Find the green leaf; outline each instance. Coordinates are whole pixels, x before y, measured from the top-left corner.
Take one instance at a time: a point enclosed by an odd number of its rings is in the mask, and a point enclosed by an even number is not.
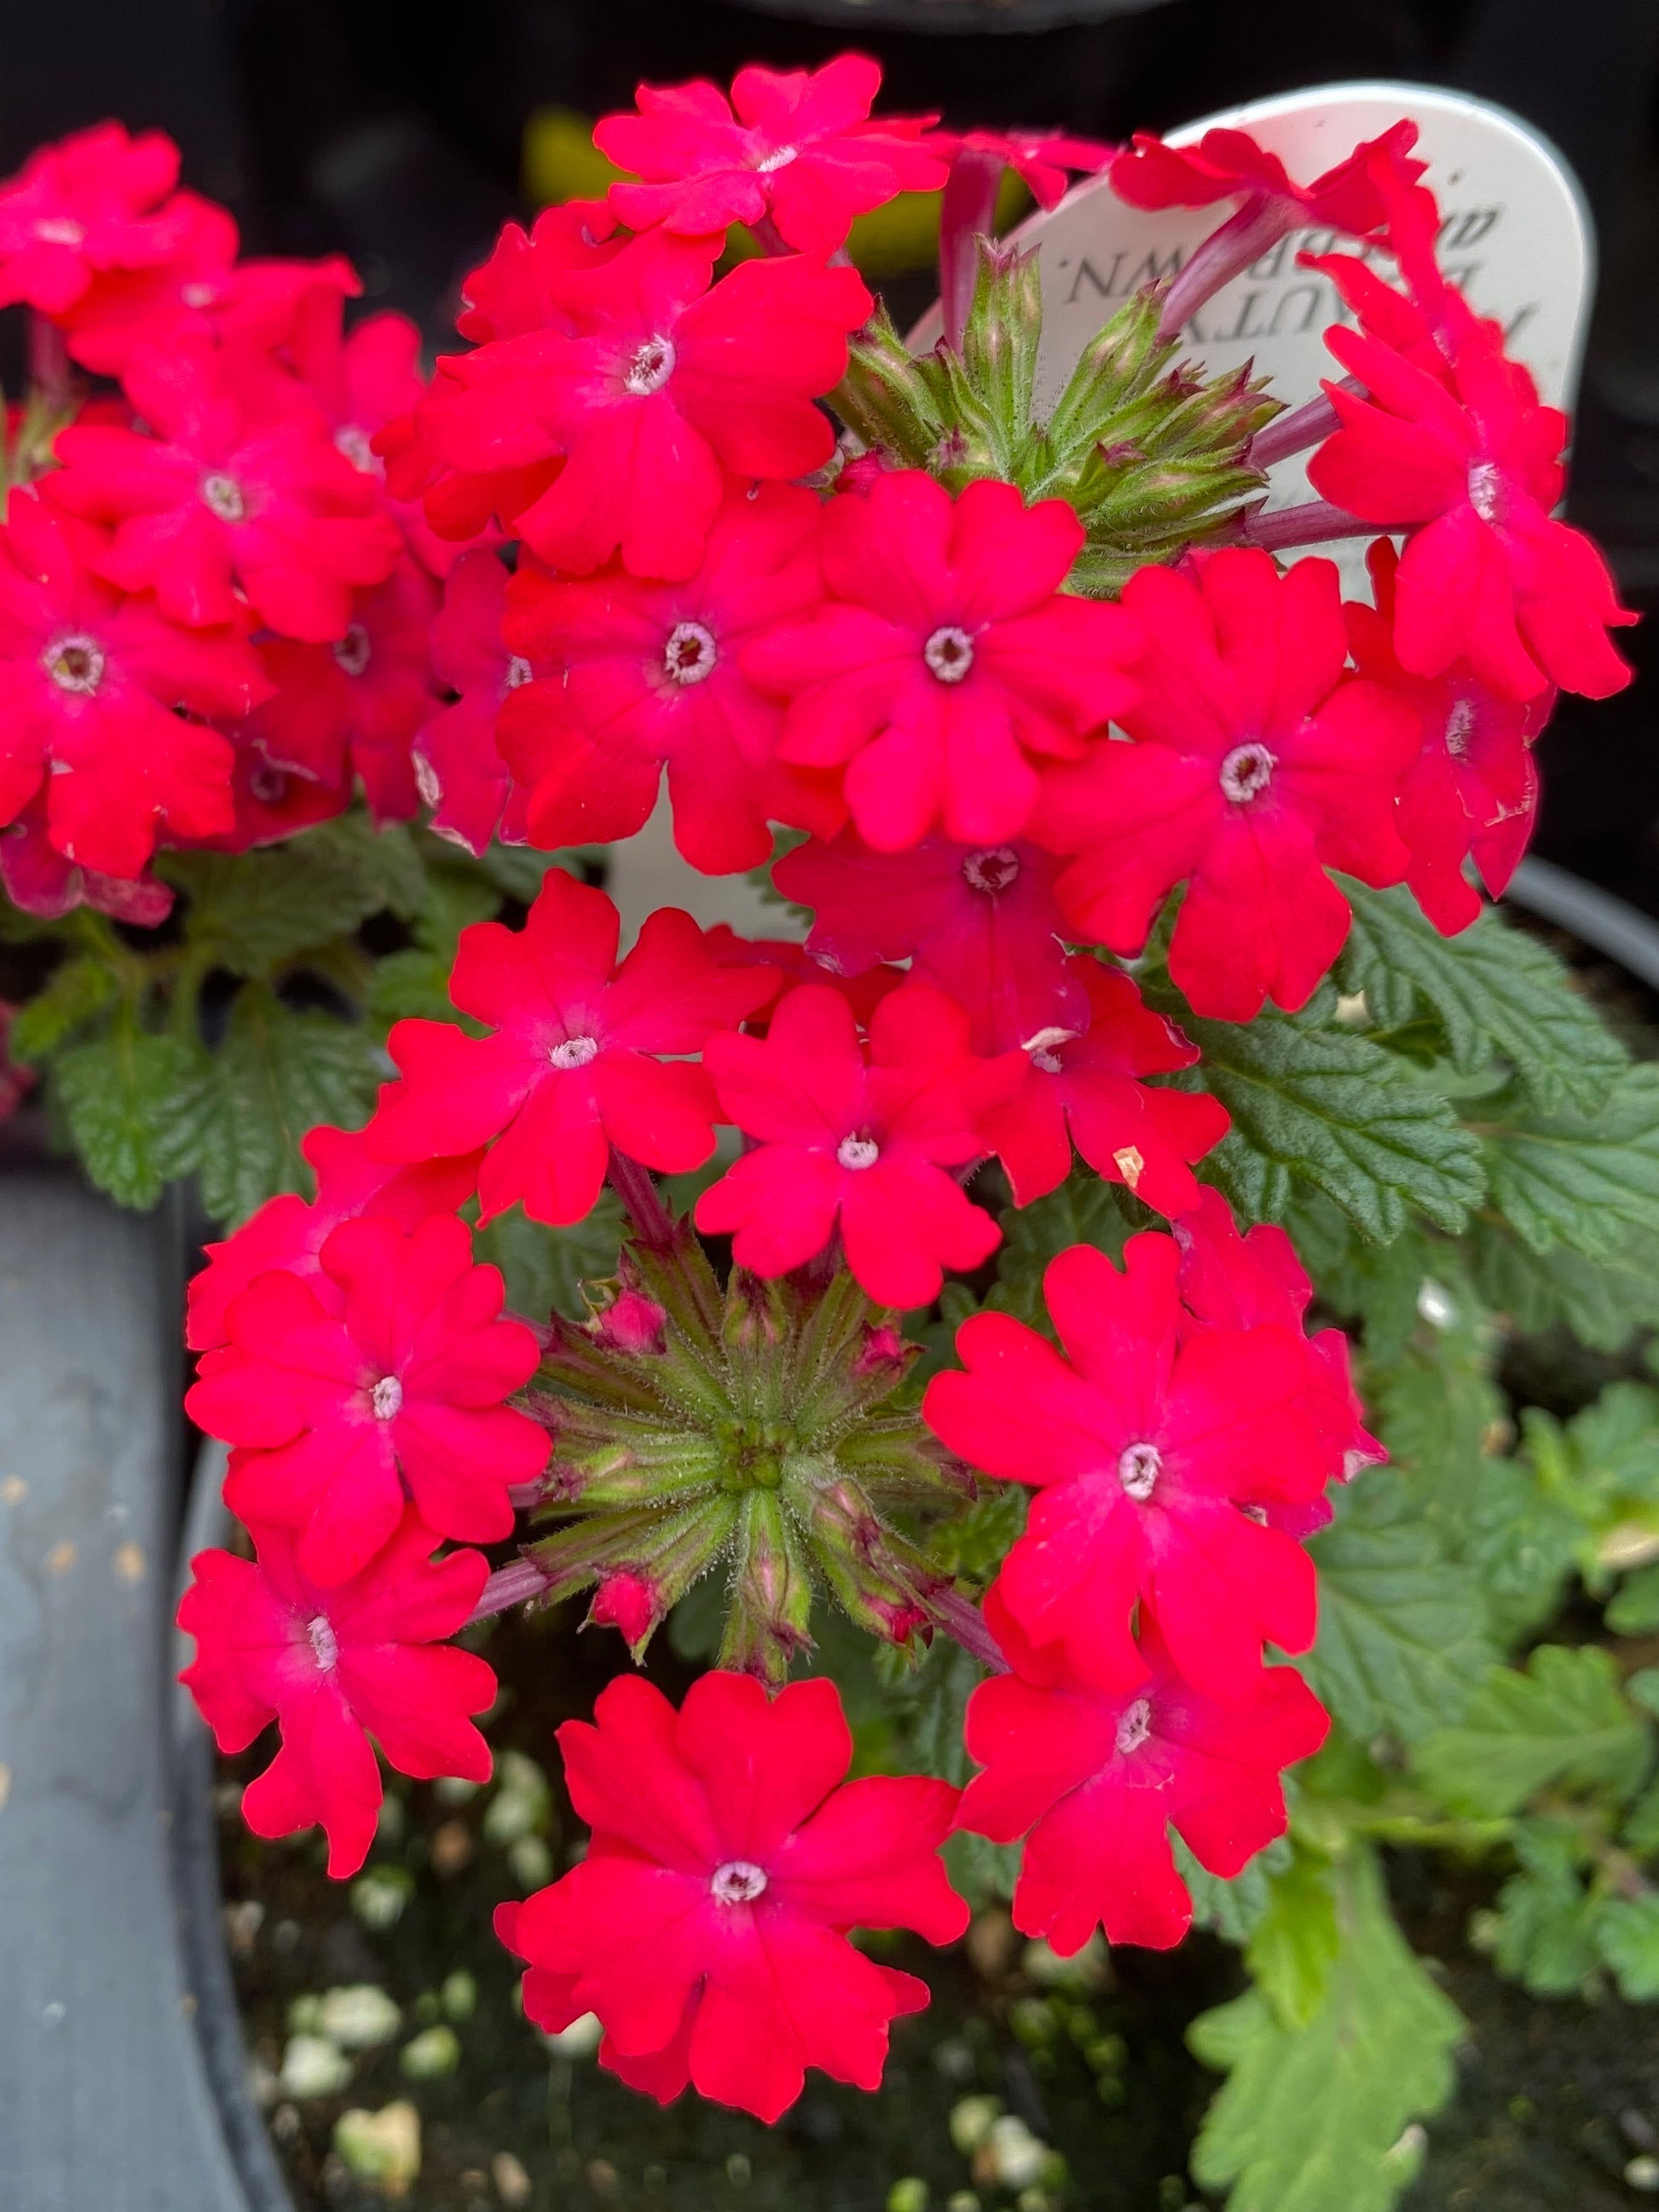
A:
[[[1659,1782],[1654,1782],[1632,1808],[1621,1829],[1621,1841],[1633,1852],[1645,1856],[1659,1851]]]
[[[1446,1230],[1461,1231],[1485,1188],[1477,1142],[1461,1125],[1449,1100],[1368,1038],[1324,1024],[1334,1000],[1326,989],[1306,1012],[1291,1017],[1265,1012],[1245,1025],[1197,1020],[1172,992],[1149,993],[1177,1019],[1203,1054],[1202,1081],[1227,1106],[1235,1127],[1206,1165],[1241,1212],[1255,1219],[1282,1216],[1298,1184],[1313,1187],[1336,1202],[1367,1237],[1385,1243],[1400,1235],[1413,1206]]]
[[[189,1048],[173,1039],[140,1031],[129,1009],[122,1011],[106,1036],[64,1051],[55,1061],[52,1083],[71,1140],[91,1181],[122,1205],[143,1209],[155,1205],[170,1173],[162,1146],[175,1091],[190,1065]]]
[[[1231,2074],[1206,2114],[1193,2156],[1192,2171],[1200,2185],[1218,2191],[1231,2185],[1228,2212],[1384,2212],[1416,2173],[1421,2139],[1406,2133],[1409,2122],[1441,2107],[1454,2087],[1450,2052],[1463,2030],[1461,2017],[1410,1952],[1394,1922],[1375,1859],[1358,1851],[1334,1870],[1339,1948],[1321,2004],[1300,2030],[1286,2027],[1257,1989],[1194,2021],[1188,2042],[1200,2062]]]
[[[526,906],[532,903],[550,868],[559,866],[579,880],[601,881],[608,849],[603,846],[585,846],[544,851],[524,845],[512,846],[493,843],[471,863],[503,896]]]
[[[425,893],[412,924],[413,945],[385,957],[376,963],[367,1004],[369,1013],[385,1025],[408,1016],[457,1022],[471,1034],[483,1034],[483,1025],[455,1012],[448,988],[461,930],[495,915],[501,902],[500,891],[480,872],[440,862],[429,867]]]
[[[204,1208],[219,1222],[234,1226],[279,1190],[309,1191],[312,1179],[298,1150],[301,1139],[319,1121],[355,1128],[366,1118],[386,1066],[373,1030],[318,1012],[295,1012],[261,985],[248,984],[236,995],[224,1041],[212,1054],[203,1054],[169,1102],[167,1131],[158,1153],[165,1173],[198,1175]]]
[[[1507,1645],[1547,1620],[1557,1608],[1574,1567],[1583,1526],[1568,1509],[1543,1493],[1533,1468],[1524,1461],[1486,1459],[1480,1463],[1474,1498],[1461,1533],[1458,1556],[1472,1568],[1479,1579],[1494,1631]]]
[[[1537,1109],[1516,1085],[1480,1102],[1468,1118],[1481,1138],[1492,1200],[1525,1243],[1540,1254],[1562,1243],[1593,1258],[1607,1259],[1621,1249],[1631,1227],[1659,1231],[1659,1063],[1639,1063],[1626,1068],[1607,1091],[1601,1108],[1592,1113]]]
[[[1600,1908],[1595,1932],[1601,1959],[1613,1972],[1622,1996],[1633,2002],[1659,2000],[1659,1894],[1651,1893],[1640,1898],[1608,1899]]]
[[[1538,1107],[1548,1111],[1565,1105],[1592,1112],[1629,1060],[1625,1049],[1577,986],[1569,969],[1540,943],[1492,908],[1455,937],[1442,937],[1403,887],[1379,891],[1342,879],[1354,914],[1351,933],[1337,969],[1341,990],[1364,993],[1375,1019],[1391,1024],[1408,1019],[1412,1009],[1400,1001],[1401,987],[1420,994],[1438,1015],[1452,1066],[1461,1074],[1477,1074],[1495,1054],[1506,1060]]]
[[[1411,1741],[1460,1713],[1492,1653],[1486,1637],[1479,1585],[1471,1570],[1448,1559],[1438,1535],[1418,1514],[1403,1483],[1386,1469],[1370,1470],[1336,1496],[1334,1522],[1310,1540],[1320,1582],[1321,1614],[1318,1643],[1301,1665],[1314,1687],[1343,1727],[1364,1740],[1388,1729]]]
[[[1419,1779],[1454,1813],[1496,1817],[1515,1812],[1547,1784],[1559,1783],[1583,1790],[1606,1786],[1623,1799],[1639,1787],[1648,1764],[1651,1729],[1624,1699],[1610,1656],[1599,1646],[1546,1646],[1534,1650],[1525,1672],[1500,1667],[1491,1670],[1457,1725],[1441,1729],[1417,1747],[1414,1763]]]
[[[46,1059],[77,1030],[103,1012],[117,994],[117,978],[107,963],[89,955],[64,960],[13,1019],[8,1039],[9,1055],[15,1063],[28,1066]]]
[[[1561,1243],[1540,1255],[1519,1241],[1502,1221],[1481,1216],[1472,1224],[1464,1250],[1483,1300],[1522,1334],[1534,1334],[1564,1324],[1585,1346],[1616,1353],[1639,1328],[1659,1328],[1659,1234],[1640,1228],[1626,1229],[1622,1243],[1605,1259],[1594,1260]]]
[[[1050,1261],[1060,1252],[1079,1243],[1097,1246],[1119,1264],[1137,1207],[1134,1200],[1093,1173],[1079,1170],[1054,1192],[1024,1208],[1008,1208],[1003,1215],[1004,1242],[998,1256],[998,1281],[987,1304],[1045,1329],[1048,1327],[1042,1294],[1042,1276]]]
[[[1644,1566],[1628,1577],[1607,1606],[1604,1616],[1607,1627],[1620,1635],[1638,1635],[1659,1627],[1659,1562]]]
[[[284,962],[351,933],[373,915],[386,910],[405,920],[414,915],[424,892],[424,871],[409,832],[397,826],[377,831],[365,815],[352,813],[319,825],[282,845],[242,854],[172,854],[163,855],[160,871],[189,896],[186,934],[206,962],[244,977],[268,977]]]
[[[555,1310],[573,1320],[584,1319],[588,1309],[580,1294],[583,1282],[601,1282],[615,1275],[623,1220],[620,1204],[607,1188],[583,1221],[567,1228],[556,1228],[531,1221],[518,1206],[496,1217],[475,1236],[476,1258],[499,1267],[506,1280],[507,1306],[515,1312],[541,1321]]]
[[[1171,1831],[1171,1843],[1176,1866],[1193,1898],[1193,1925],[1210,1930],[1236,1947],[1242,1947],[1265,1915],[1269,1903],[1270,1877],[1291,1865],[1291,1844],[1281,1836],[1258,1853],[1235,1878],[1221,1878],[1201,1867],[1179,1835]]]
[[[1597,1925],[1601,1907],[1587,1897],[1577,1865],[1583,1855],[1583,1844],[1568,1824],[1544,1820],[1520,1822],[1514,1842],[1522,1869],[1499,1889],[1489,1941],[1498,1970],[1538,1995],[1566,1995],[1580,1990],[1598,1963]]]
[[[1289,1865],[1270,1881],[1266,1908],[1249,1936],[1244,1959],[1252,1978],[1282,2026],[1297,2031],[1306,2027],[1322,2005],[1340,1946],[1337,1921],[1335,1891],[1329,1866],[1304,1852],[1295,1853]]]

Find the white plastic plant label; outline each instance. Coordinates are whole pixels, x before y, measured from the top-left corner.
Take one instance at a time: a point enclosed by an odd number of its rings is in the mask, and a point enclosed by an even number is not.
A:
[[[1507,112],[1465,95],[1406,83],[1362,82],[1277,95],[1213,115],[1167,134],[1171,144],[1188,144],[1218,125],[1245,129],[1304,182],[1324,172],[1405,115],[1419,125],[1417,149],[1442,209],[1441,259],[1478,311],[1503,323],[1511,350],[1531,368],[1547,402],[1570,407],[1576,386],[1591,286],[1593,247],[1588,214],[1576,181],[1549,143]],[[1012,242],[1039,250],[1045,323],[1038,380],[1038,407],[1054,402],[1087,340],[1140,284],[1174,274],[1189,252],[1224,218],[1231,204],[1150,212],[1124,206],[1102,177],[1081,183],[1051,212],[1036,214],[1012,233]],[[1327,228],[1295,231],[1215,295],[1188,327],[1192,349],[1214,371],[1251,362],[1291,406],[1315,396],[1322,378],[1337,374],[1322,335],[1334,320],[1349,320],[1327,277],[1298,264],[1302,253],[1358,250]],[[933,343],[940,327],[935,308],[912,335],[913,349]],[[1372,253],[1382,274],[1394,274],[1386,256]]]

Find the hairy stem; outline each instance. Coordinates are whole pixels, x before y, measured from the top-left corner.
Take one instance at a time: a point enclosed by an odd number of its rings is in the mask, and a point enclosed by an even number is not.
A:
[[[976,150],[963,150],[954,158],[942,196],[939,242],[940,291],[945,341],[958,353],[975,295],[977,271],[976,238],[994,236],[995,205],[1004,164],[999,156]]]

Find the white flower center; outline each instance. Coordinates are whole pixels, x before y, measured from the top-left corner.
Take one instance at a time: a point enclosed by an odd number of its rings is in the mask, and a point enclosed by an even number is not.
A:
[[[285,773],[267,762],[258,762],[250,770],[248,776],[248,790],[254,800],[265,805],[276,805],[285,798],[289,787],[289,777]]]
[[[235,478],[226,473],[216,471],[206,474],[200,483],[200,495],[203,501],[216,518],[228,524],[240,523],[246,517],[246,501],[241,487]]]
[[[33,227],[33,234],[42,242],[73,247],[84,243],[85,233],[82,224],[68,217],[49,217],[38,221]]]
[[[933,632],[923,646],[923,659],[936,679],[949,685],[962,682],[969,675],[974,664],[975,647],[972,635],[957,625],[943,625]]]
[[[67,692],[83,695],[96,693],[106,667],[105,652],[93,638],[76,633],[57,641],[43,656],[43,664],[52,681]]]
[[[357,469],[365,473],[379,473],[380,465],[372,449],[368,434],[358,426],[348,424],[337,428],[333,439],[334,447]]]
[[[213,283],[204,281],[189,283],[181,288],[180,295],[181,304],[192,310],[203,310],[213,305],[218,297],[218,288]]]
[[[711,1893],[718,1902],[725,1905],[750,1904],[763,1894],[768,1887],[768,1876],[762,1868],[746,1860],[733,1860],[722,1864],[714,1871],[710,1882]]]
[[[1460,698],[1454,704],[1448,716],[1445,729],[1445,743],[1448,752],[1455,758],[1463,758],[1468,753],[1470,738],[1475,726],[1476,714],[1473,702],[1466,698]]]
[[[505,680],[505,688],[511,690],[520,688],[533,680],[533,671],[527,659],[515,654],[508,661]]]
[[[1149,1739],[1151,1732],[1151,1702],[1144,1697],[1136,1699],[1125,1709],[1116,1727],[1115,1744],[1118,1753],[1126,1757],[1133,1754]]]
[[[1052,1026],[1042,1029],[1024,1042],[1023,1048],[1030,1055],[1032,1066],[1041,1072],[1052,1075],[1060,1072],[1062,1064],[1059,1056],[1059,1048],[1076,1036],[1079,1033],[1060,1026]]]
[[[372,1408],[376,1419],[385,1422],[394,1419],[401,1410],[404,1401],[404,1389],[400,1379],[395,1376],[386,1376],[375,1383],[371,1396]]]
[[[1010,847],[1003,846],[972,853],[963,861],[962,875],[971,890],[994,896],[1011,888],[1019,875],[1021,865],[1018,856]]]
[[[325,1616],[319,1614],[307,1622],[307,1632],[316,1663],[321,1671],[330,1671],[337,1663],[338,1656],[337,1640],[331,1624]]]
[[[579,1035],[567,1038],[550,1048],[549,1056],[553,1066],[564,1071],[576,1070],[587,1066],[598,1056],[599,1047],[598,1040],[590,1036]]]
[[[799,149],[792,145],[785,145],[756,162],[754,166],[758,173],[770,173],[787,167],[799,158]]]
[[[1479,462],[1472,465],[1468,470],[1468,486],[1469,501],[1478,518],[1490,524],[1496,517],[1503,486],[1500,470],[1492,462]]]
[[[638,349],[623,378],[624,389],[633,396],[647,397],[660,389],[669,380],[676,365],[677,356],[673,342],[665,336],[653,336]]]
[[[1220,765],[1219,781],[1223,794],[1231,801],[1239,804],[1250,803],[1269,783],[1277,758],[1262,743],[1252,742],[1238,746],[1227,754]]]
[[[1125,1449],[1119,1461],[1118,1475],[1123,1490],[1129,1498],[1137,1502],[1143,1502],[1151,1495],[1162,1468],[1161,1455],[1156,1447],[1148,1443],[1137,1443]]]
[[[876,1164],[880,1155],[879,1146],[869,1138],[849,1134],[842,1139],[837,1147],[836,1157],[839,1164],[846,1170],[856,1172],[866,1170]]]
[[[371,659],[372,647],[368,631],[361,623],[354,622],[332,647],[333,655],[341,669],[349,676],[356,678],[363,674]]]
[[[687,620],[677,623],[668,635],[664,650],[664,666],[668,678],[682,686],[701,684],[713,672],[719,654],[714,633],[701,623]]]

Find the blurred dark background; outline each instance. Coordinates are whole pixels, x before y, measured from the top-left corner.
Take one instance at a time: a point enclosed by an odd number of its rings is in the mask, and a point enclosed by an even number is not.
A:
[[[1229,103],[1326,79],[1382,76],[1461,88],[1504,103],[1554,139],[1583,181],[1600,234],[1601,288],[1580,406],[1571,511],[1605,544],[1627,598],[1650,617],[1625,638],[1641,678],[1614,702],[1565,705],[1543,743],[1547,796],[1537,850],[1659,915],[1659,0],[758,0],[748,6],[680,0],[0,0],[0,173],[9,173],[38,142],[107,115],[169,131],[183,146],[186,180],[234,208],[250,252],[300,253],[344,249],[363,273],[369,305],[401,307],[442,343],[459,276],[481,257],[501,220],[527,211],[522,181],[526,118],[551,106],[592,115],[629,103],[635,80],[728,76],[745,60],[813,64],[852,44],[883,62],[891,108],[941,108],[951,123],[1056,125],[1107,138],[1180,122]]]

